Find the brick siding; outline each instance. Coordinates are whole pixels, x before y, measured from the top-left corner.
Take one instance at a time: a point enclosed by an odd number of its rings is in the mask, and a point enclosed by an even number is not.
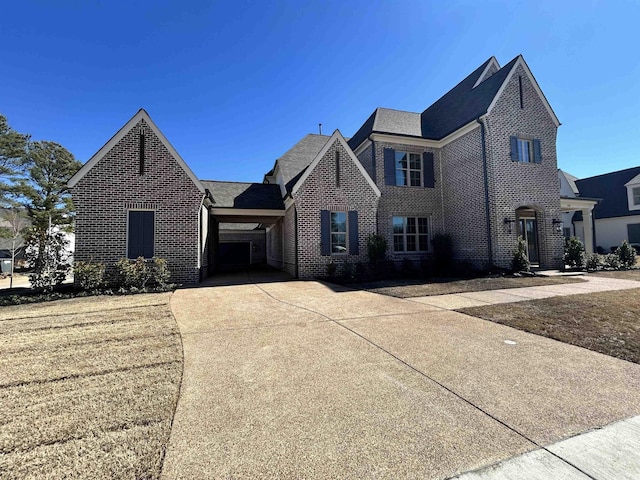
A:
[[[393,251],[393,231],[392,216],[415,217],[425,217],[430,219],[430,238],[442,229],[442,214],[441,203],[442,185],[438,174],[440,167],[440,161],[437,149],[412,146],[411,145],[381,142],[374,142],[375,155],[376,183],[381,192],[377,215],[377,232],[384,236],[388,243],[387,258],[399,264],[407,260],[415,263],[428,257],[431,253],[423,252],[417,252],[413,253]],[[422,155],[423,152],[432,152],[434,156],[434,170],[436,174],[435,188],[387,185],[385,183],[384,166],[384,148],[392,148],[396,150],[405,151]],[[431,250],[431,244],[429,240],[429,247]]]
[[[561,219],[559,184],[557,170],[556,144],[557,128],[522,67],[520,65],[504,90],[486,121],[487,151],[489,161],[491,225],[494,241],[494,262],[500,267],[510,267],[517,236],[517,228],[515,223],[510,234],[503,218],[515,219],[515,210],[521,207],[530,207],[536,210],[541,268],[557,268],[561,266],[563,249],[563,236],[553,228],[552,219]],[[541,139],[542,164],[513,162],[510,157],[510,142],[508,138],[512,135]],[[524,108],[520,108],[518,76],[522,78]]]
[[[199,214],[203,196],[196,186],[154,133],[152,129],[141,120],[73,187],[72,194],[76,211],[75,228],[76,240],[75,261],[95,261],[111,265],[127,255],[128,210],[134,208],[155,210],[154,254],[167,260],[173,282],[196,283],[200,274],[198,262]],[[145,125],[145,175],[139,175],[139,131]]]
[[[297,214],[298,230],[298,278],[323,277],[327,275],[328,263],[333,262],[336,266],[338,274],[342,273],[347,265],[367,261],[367,236],[376,232],[376,210],[378,198],[374,190],[351,159],[340,141],[336,140],[317,165],[294,196]],[[350,211],[354,210],[358,212],[358,232],[359,254],[331,255],[322,256],[321,251],[321,233],[320,214],[321,210],[340,211]],[[336,186],[336,164],[335,160],[336,150],[340,152],[340,185]]]

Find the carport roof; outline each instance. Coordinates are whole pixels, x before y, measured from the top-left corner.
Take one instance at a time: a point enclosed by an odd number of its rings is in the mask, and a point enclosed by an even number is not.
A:
[[[253,209],[284,210],[284,205],[280,188],[277,184],[247,183],[239,182],[211,181],[203,180],[201,182],[204,186],[210,192],[214,202],[214,207],[242,209]]]

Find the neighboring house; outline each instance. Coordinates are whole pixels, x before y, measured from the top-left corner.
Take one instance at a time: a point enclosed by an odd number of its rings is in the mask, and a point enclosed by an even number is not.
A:
[[[594,245],[608,252],[617,247],[625,240],[634,245],[640,246],[640,166],[619,171],[582,179],[573,178],[576,197],[597,199],[598,203],[593,209],[593,215]],[[575,235],[584,240],[590,228],[585,228],[585,214],[581,210],[573,215],[572,222],[575,229]]]
[[[326,275],[331,263],[339,273],[346,265],[367,260],[367,237],[374,232],[383,235],[389,244],[388,258],[398,263],[423,261],[433,255],[431,240],[436,233],[451,234],[456,259],[480,268],[509,267],[518,235],[525,237],[530,262],[543,268],[560,267],[563,238],[555,143],[559,122],[521,55],[501,68],[493,56],[426,110],[412,113],[378,107],[348,141],[337,129],[331,136],[307,135],[276,161],[261,183],[199,181],[143,109],[137,113],[108,143],[89,160],[69,182],[76,207],[76,259],[113,263],[122,257],[159,256],[167,259],[175,281],[194,282],[222,267],[265,262],[303,278]],[[238,224],[252,225],[247,229],[238,229]]]

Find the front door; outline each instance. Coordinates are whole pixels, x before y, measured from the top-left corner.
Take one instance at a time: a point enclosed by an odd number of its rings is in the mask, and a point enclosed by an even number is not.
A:
[[[525,241],[527,249],[527,257],[532,265],[539,265],[539,256],[537,236],[537,223],[535,218],[519,218],[519,232]]]

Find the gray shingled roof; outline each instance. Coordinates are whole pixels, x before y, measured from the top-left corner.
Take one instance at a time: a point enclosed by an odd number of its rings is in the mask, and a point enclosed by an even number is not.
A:
[[[270,184],[215,181],[211,181],[201,180],[204,187],[209,190],[214,200],[214,207],[224,207],[244,209],[276,209],[284,210],[284,205],[279,185]]]
[[[488,60],[437,101],[421,113],[422,127],[422,134],[424,138],[439,140],[486,113],[492,101],[519,57],[516,57],[502,68],[474,88],[472,87],[480,77],[490,60]]]
[[[322,149],[330,137],[329,136],[314,134],[308,134],[298,142],[289,150],[279,158],[276,162],[280,169],[288,192],[290,192],[292,187],[304,171],[311,163]]]
[[[603,199],[594,207],[593,216],[596,219],[625,216],[638,215],[638,211],[629,211],[628,206],[627,188],[624,185],[639,174],[640,176],[640,166],[583,179],[576,180],[575,183],[580,193],[580,197],[597,198]],[[574,221],[582,221],[582,216],[581,211],[574,214]]]
[[[516,57],[495,73],[475,87],[473,87],[484,71],[491,59],[485,62],[467,77],[433,104],[421,113],[406,112],[381,108],[376,109],[348,143],[353,150],[373,133],[390,133],[436,140],[440,140],[450,134],[484,114],[495,97],[518,58]]]

